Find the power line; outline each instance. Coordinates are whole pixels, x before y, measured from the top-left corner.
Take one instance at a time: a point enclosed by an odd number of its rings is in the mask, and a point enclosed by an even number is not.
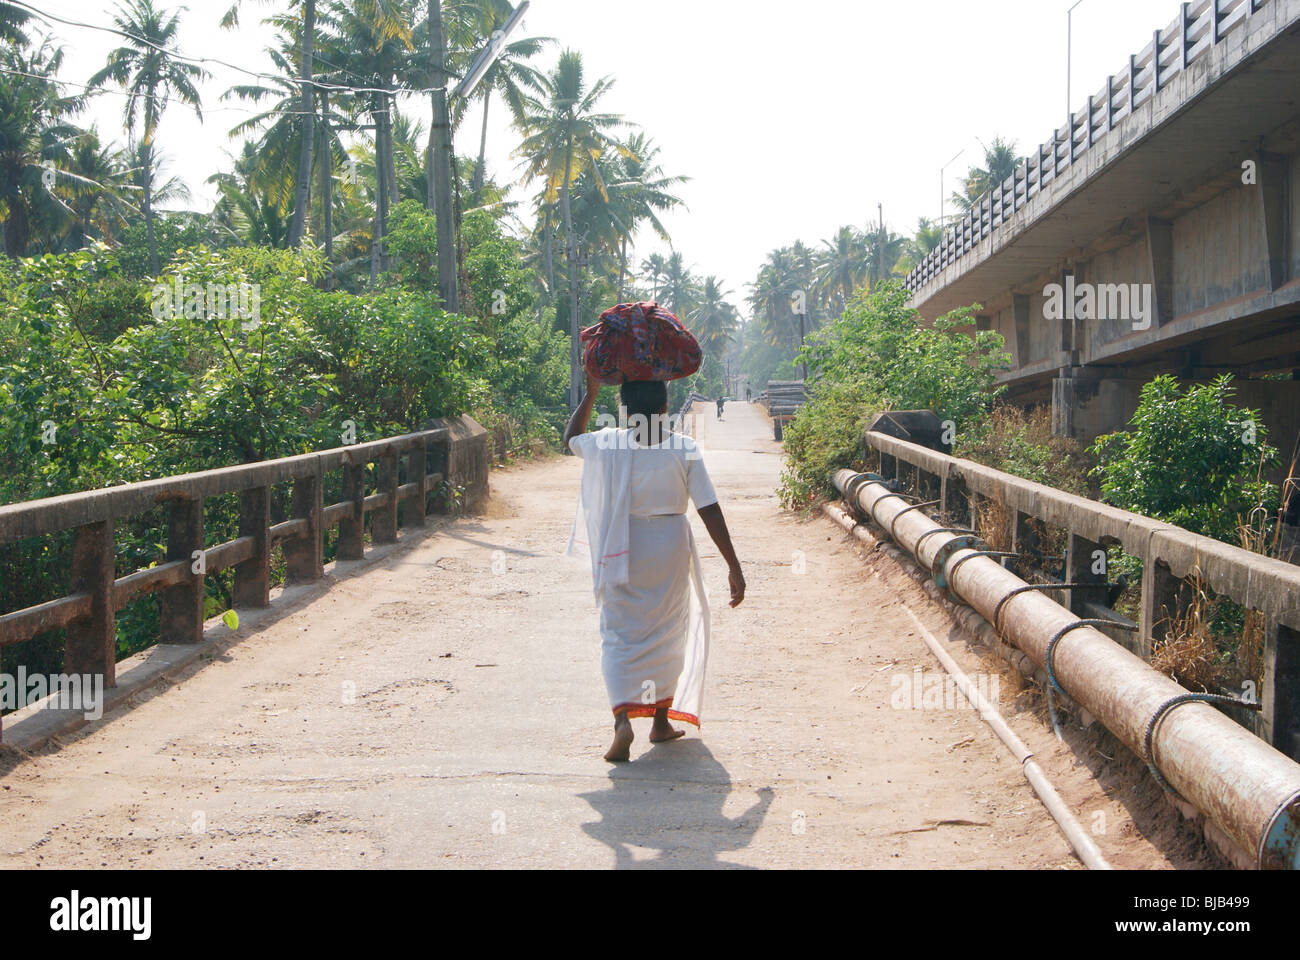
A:
[[[113,34],[154,49],[175,59],[199,65],[216,64],[258,79],[278,81],[285,81],[285,76],[264,73],[247,69],[217,58],[191,57],[175,50],[162,47],[146,39],[115,28],[66,19],[43,11],[20,0],[8,0],[13,4],[29,10],[46,21]],[[419,95],[431,94],[439,90],[445,90],[445,85],[440,87],[412,89],[339,85],[295,78],[291,81],[299,86],[305,84],[316,89],[352,93],[369,93]]]
[[[87,91],[95,90],[96,92],[128,97],[133,95],[127,92],[106,88],[93,88],[84,84],[4,67],[0,67],[0,73],[37,79],[56,84],[75,86]],[[286,116],[295,116],[306,115],[306,111],[278,111],[268,110],[262,111],[244,107],[217,107],[204,109],[206,113],[239,112],[250,115],[264,113]],[[193,106],[186,101],[171,97],[155,95],[153,99],[160,102],[177,103]]]

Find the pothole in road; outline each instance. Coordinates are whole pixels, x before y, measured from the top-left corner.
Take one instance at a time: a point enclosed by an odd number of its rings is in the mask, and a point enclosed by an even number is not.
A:
[[[358,694],[358,701],[369,707],[385,711],[397,709],[404,706],[414,710],[445,702],[456,692],[454,685],[447,680],[414,678],[395,681],[363,694]]]

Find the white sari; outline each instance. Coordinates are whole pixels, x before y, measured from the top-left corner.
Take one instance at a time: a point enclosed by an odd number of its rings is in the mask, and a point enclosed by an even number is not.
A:
[[[582,491],[568,554],[590,558],[595,596],[601,610],[602,668],[612,709],[632,717],[652,716],[658,709],[667,708],[669,718],[699,727],[708,657],[710,612],[697,548],[686,512],[688,498],[699,508],[718,502],[693,440],[672,433],[664,443],[650,447],[636,447],[631,431],[611,429],[575,437],[570,447],[584,459]]]

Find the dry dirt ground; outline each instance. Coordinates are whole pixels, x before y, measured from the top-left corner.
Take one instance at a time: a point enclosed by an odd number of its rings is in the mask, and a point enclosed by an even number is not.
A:
[[[909,605],[973,676],[990,670],[953,635],[947,618],[899,568],[877,555],[862,563],[852,541],[826,519],[801,520],[782,511],[775,497],[781,453],[759,411],[737,402],[718,423],[711,407],[699,411],[695,425],[748,577],[748,599],[738,611],[726,608],[726,570],[695,518],[713,604],[713,650],[701,735],[652,748],[640,720],[631,764],[612,768],[600,759],[612,729],[599,668],[599,640],[588,569],[561,556],[572,522],[580,464],[568,457],[497,470],[487,514],[430,531],[361,570],[333,570],[325,585],[258,630],[243,629],[219,654],[178,680],[33,756],[7,756],[0,782],[4,821],[0,861],[6,867],[813,867],[1077,869],[1079,863],[1001,744],[969,708],[897,709],[916,668],[938,678],[942,671],[900,609]],[[1121,783],[1099,785],[1089,768],[1088,743],[1059,746],[1005,674],[999,674],[1006,713],[1116,866],[1192,866],[1187,838],[1126,807]]]

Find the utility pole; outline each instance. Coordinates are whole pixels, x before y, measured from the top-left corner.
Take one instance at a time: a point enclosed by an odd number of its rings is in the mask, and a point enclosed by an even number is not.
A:
[[[448,312],[457,312],[459,308],[455,230],[452,206],[452,142],[447,90],[446,42],[440,0],[428,0],[428,25],[430,37],[433,122],[431,133],[428,179],[428,204],[435,211],[439,293]]]
[[[514,11],[503,28],[493,34],[468,72],[449,96],[447,89],[448,78],[446,41],[440,0],[428,0],[428,25],[430,37],[430,64],[433,117],[430,140],[427,188],[429,209],[435,211],[439,292],[447,312],[459,311],[457,243],[453,198],[453,155],[452,132],[448,103],[450,99],[469,97],[480,80],[499,56],[507,38],[520,24],[530,4],[525,0]]]
[[[876,260],[877,276],[877,283],[883,282],[885,276],[885,272],[883,259],[884,245],[884,236],[883,203],[878,203],[879,223],[877,238],[877,256]]]
[[[290,229],[289,244],[291,248],[299,248],[305,232],[310,193],[310,181],[315,133],[314,129],[315,109],[314,93],[312,89],[316,5],[315,0],[304,0],[303,36],[301,50],[300,78],[301,82],[301,138],[296,179],[295,207]]]

